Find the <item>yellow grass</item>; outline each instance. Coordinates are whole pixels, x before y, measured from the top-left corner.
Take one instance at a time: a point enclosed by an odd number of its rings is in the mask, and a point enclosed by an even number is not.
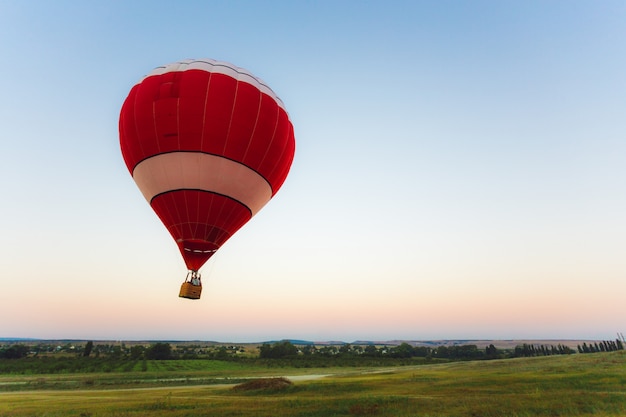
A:
[[[258,390],[234,390],[233,385],[181,386],[146,388],[58,390],[44,390],[0,393],[0,416],[82,417],[191,416],[291,416],[314,417],[371,415],[407,417],[440,417],[447,416],[470,417],[592,416],[611,417],[626,416],[626,352],[621,352],[473,362],[352,371],[320,379],[300,380],[295,377],[293,385],[276,389],[260,384]]]

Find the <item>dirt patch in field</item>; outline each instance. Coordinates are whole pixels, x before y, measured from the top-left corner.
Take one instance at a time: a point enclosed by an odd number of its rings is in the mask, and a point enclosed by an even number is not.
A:
[[[293,385],[292,381],[286,378],[282,377],[275,378],[263,378],[250,380],[235,386],[231,389],[238,391],[243,391],[264,390],[273,391],[285,389]]]

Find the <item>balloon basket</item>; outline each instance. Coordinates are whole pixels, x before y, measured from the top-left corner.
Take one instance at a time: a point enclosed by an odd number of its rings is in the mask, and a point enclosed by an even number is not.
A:
[[[197,270],[190,270],[187,275],[185,280],[181,286],[179,294],[179,297],[183,298],[192,299],[200,299],[202,288],[201,277]]]
[[[201,294],[202,290],[202,285],[194,285],[190,282],[184,282],[181,286],[179,294],[179,297],[183,298],[192,299],[200,299]]]

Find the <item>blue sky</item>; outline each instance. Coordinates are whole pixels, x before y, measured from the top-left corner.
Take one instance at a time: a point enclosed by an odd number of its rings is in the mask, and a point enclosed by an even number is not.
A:
[[[281,338],[327,339],[548,338],[611,338],[624,329],[624,295],[626,291],[626,118],[626,4],[620,1],[330,1],[240,2],[0,1],[0,178],[3,196],[0,208],[0,336],[12,337],[253,341]],[[175,245],[134,184],[121,159],[117,127],[120,107],[131,87],[154,67],[183,59],[205,57],[229,61],[265,80],[284,102],[296,130],[296,155],[291,173],[278,195],[224,246],[203,269],[204,292],[201,301],[193,302],[176,297],[186,270]]]

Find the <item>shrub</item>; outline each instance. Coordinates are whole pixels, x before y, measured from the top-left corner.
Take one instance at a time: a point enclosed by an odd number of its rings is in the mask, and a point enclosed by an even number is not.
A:
[[[294,384],[288,379],[283,377],[278,377],[276,378],[267,378],[255,379],[236,385],[232,389],[236,391],[251,391],[255,390],[274,391],[282,390],[288,388]]]

